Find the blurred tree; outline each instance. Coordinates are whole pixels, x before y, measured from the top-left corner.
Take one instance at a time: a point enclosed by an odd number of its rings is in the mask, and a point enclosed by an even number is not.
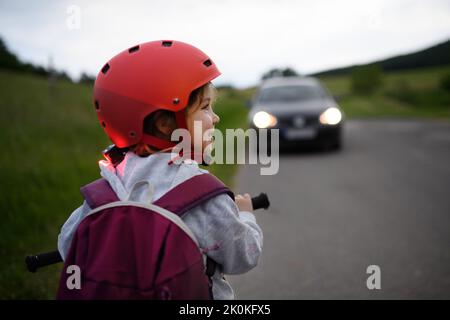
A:
[[[233,90],[234,88],[232,84],[221,84],[223,85],[218,85],[214,87],[218,90]]]
[[[78,82],[79,83],[91,85],[93,85],[95,81],[95,77],[91,76],[84,72],[83,71]]]
[[[282,69],[276,68],[272,69],[262,75],[262,80],[265,80],[274,77],[282,77],[299,76],[299,75],[294,69],[287,67],[289,68]]]
[[[352,70],[351,79],[351,85],[353,93],[362,94],[369,94],[373,93],[376,89],[382,85],[383,75],[383,71],[379,65],[374,64],[372,65],[368,65],[357,67]]]
[[[295,76],[299,76],[299,75],[294,69],[290,68],[284,68],[286,69],[282,70],[282,76],[285,77]]]
[[[57,73],[57,78],[59,79],[66,80],[72,82],[73,82],[71,78],[70,78],[66,72],[62,71],[58,72]]]
[[[0,39],[0,68],[5,69],[13,70],[17,70],[21,68],[22,66],[21,62],[18,59],[15,55],[10,52],[1,38]]]
[[[3,40],[0,37],[0,69],[3,69],[28,73],[36,74],[42,76],[49,76],[52,72],[57,79],[64,79],[70,81],[72,81],[70,77],[64,72],[54,70],[53,71],[51,67],[47,68],[40,66],[36,66],[30,63],[25,63],[19,60],[17,56],[14,53],[10,52]]]

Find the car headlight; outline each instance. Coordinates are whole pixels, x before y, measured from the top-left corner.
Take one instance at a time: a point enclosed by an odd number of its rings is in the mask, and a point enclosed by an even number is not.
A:
[[[321,124],[335,125],[339,123],[342,119],[342,114],[339,109],[335,107],[331,107],[326,110],[320,115],[319,120]]]
[[[275,126],[277,123],[277,118],[268,113],[264,111],[258,111],[253,117],[253,122],[257,128],[266,128]]]

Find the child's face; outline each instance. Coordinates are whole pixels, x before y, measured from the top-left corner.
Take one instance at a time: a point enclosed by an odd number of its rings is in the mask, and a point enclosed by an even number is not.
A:
[[[194,107],[192,112],[188,111],[187,120],[187,127],[191,136],[192,145],[195,149],[193,150],[201,150],[203,153],[207,146],[212,143],[212,135],[208,135],[208,138],[202,139],[202,141],[198,141],[201,139],[195,139],[194,132],[194,125],[195,121],[199,121],[201,124],[201,130],[202,128],[201,137],[209,129],[213,129],[220,119],[217,114],[214,113],[212,105],[214,95],[211,86],[208,86],[205,91],[204,95],[203,100],[199,102],[200,104]],[[212,134],[212,130],[210,131]]]

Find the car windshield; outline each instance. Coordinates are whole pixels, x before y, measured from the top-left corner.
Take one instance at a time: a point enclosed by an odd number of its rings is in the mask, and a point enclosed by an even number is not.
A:
[[[262,89],[259,96],[258,101],[263,103],[272,102],[290,102],[306,100],[318,99],[326,97],[324,90],[320,86],[302,85],[297,85],[295,86],[289,86],[277,87]]]

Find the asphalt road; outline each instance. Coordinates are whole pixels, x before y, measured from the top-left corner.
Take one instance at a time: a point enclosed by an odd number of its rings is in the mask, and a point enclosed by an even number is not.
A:
[[[347,122],[344,132],[344,149],[339,152],[307,152],[280,154],[280,170],[275,176],[260,176],[260,165],[242,165],[238,174],[235,191],[241,193],[248,192],[255,195],[263,191],[270,195],[271,207],[268,211],[256,211],[257,220],[264,232],[263,254],[258,267],[243,275],[228,277],[239,299],[385,299],[450,298],[450,122],[407,120],[354,120]],[[379,265],[381,272],[381,289],[369,290],[365,284],[369,275],[365,272],[369,265]]]

